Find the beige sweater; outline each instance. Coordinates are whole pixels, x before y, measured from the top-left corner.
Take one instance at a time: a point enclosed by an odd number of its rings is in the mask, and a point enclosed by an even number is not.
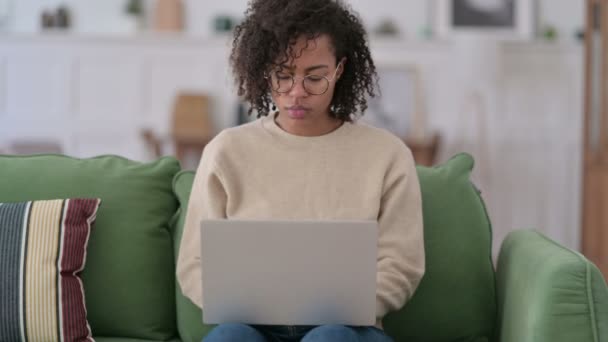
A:
[[[419,184],[411,152],[401,140],[386,131],[361,123],[345,123],[333,132],[318,137],[306,137],[293,135],[281,129],[270,116],[244,125],[224,130],[207,145],[198,168],[191,193],[177,267],[177,278],[184,294],[201,308],[202,302],[199,223],[203,218],[256,219],[345,219],[378,220],[379,226],[377,269],[377,295],[376,316],[380,319],[388,312],[401,308],[412,295],[419,283],[425,268],[421,198]]]

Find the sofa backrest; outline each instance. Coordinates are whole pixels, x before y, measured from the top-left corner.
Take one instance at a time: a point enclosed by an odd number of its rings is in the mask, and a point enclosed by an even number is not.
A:
[[[175,158],[163,158],[151,163],[141,163],[114,156],[103,156],[87,159],[78,159],[57,155],[17,156],[0,155],[0,202],[15,202],[31,200],[82,197],[99,197],[102,201],[90,238],[85,269],[82,274],[88,318],[94,336],[115,337],[127,337],[146,340],[167,340],[177,335],[175,319],[175,296],[167,295],[175,292],[172,236],[170,232],[170,223],[179,206],[171,188],[172,180],[181,167]]]
[[[469,180],[474,165],[472,156],[461,153],[444,164],[431,168],[421,166],[417,168],[422,192],[425,236],[426,273],[413,298],[400,311],[387,315],[384,321],[386,331],[397,341],[488,341],[492,339],[496,315],[495,277],[491,257],[491,227],[484,204],[479,193]],[[201,325],[201,311],[182,295],[178,285],[176,296],[178,328],[181,338],[185,341],[199,341],[213,327]],[[180,211],[174,232],[177,254],[194,174],[190,171],[182,171],[174,178],[174,190],[180,203]]]
[[[422,193],[426,264],[426,272],[414,296],[400,311],[387,315],[384,321],[386,330],[398,341],[489,341],[493,339],[496,314],[496,289],[494,269],[491,258],[491,225],[480,193],[470,180],[474,164],[473,158],[467,154],[458,154],[442,165],[430,168],[418,166],[418,172]]]

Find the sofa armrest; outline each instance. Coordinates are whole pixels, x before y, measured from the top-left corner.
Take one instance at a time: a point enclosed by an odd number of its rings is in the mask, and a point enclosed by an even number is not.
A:
[[[608,289],[601,273],[593,264],[580,254],[561,246],[535,231],[529,230],[519,230],[508,235],[501,248],[497,269],[498,321],[498,341],[505,342],[572,342],[593,342],[608,341]]]

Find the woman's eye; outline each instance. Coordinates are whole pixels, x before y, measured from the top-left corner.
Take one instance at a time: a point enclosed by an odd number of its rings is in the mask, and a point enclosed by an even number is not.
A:
[[[282,80],[284,80],[291,79],[291,75],[281,73],[277,73],[276,75],[277,79]]]
[[[314,82],[320,82],[323,78],[324,77],[318,76],[310,75],[312,76],[307,76],[308,80]]]

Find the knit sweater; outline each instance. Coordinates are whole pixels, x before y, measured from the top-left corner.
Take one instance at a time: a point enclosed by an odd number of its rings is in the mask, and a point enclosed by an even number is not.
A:
[[[379,320],[388,312],[400,309],[413,294],[423,276],[425,268],[421,195],[414,161],[410,150],[400,139],[386,131],[360,122],[346,122],[332,132],[320,136],[306,137],[288,133],[278,126],[271,115],[246,124],[224,130],[206,146],[196,173],[189,202],[177,267],[177,277],[183,293],[197,305],[202,308],[202,297],[200,249],[200,222],[204,219],[308,219],[331,220],[374,220],[378,221],[376,316]]]

